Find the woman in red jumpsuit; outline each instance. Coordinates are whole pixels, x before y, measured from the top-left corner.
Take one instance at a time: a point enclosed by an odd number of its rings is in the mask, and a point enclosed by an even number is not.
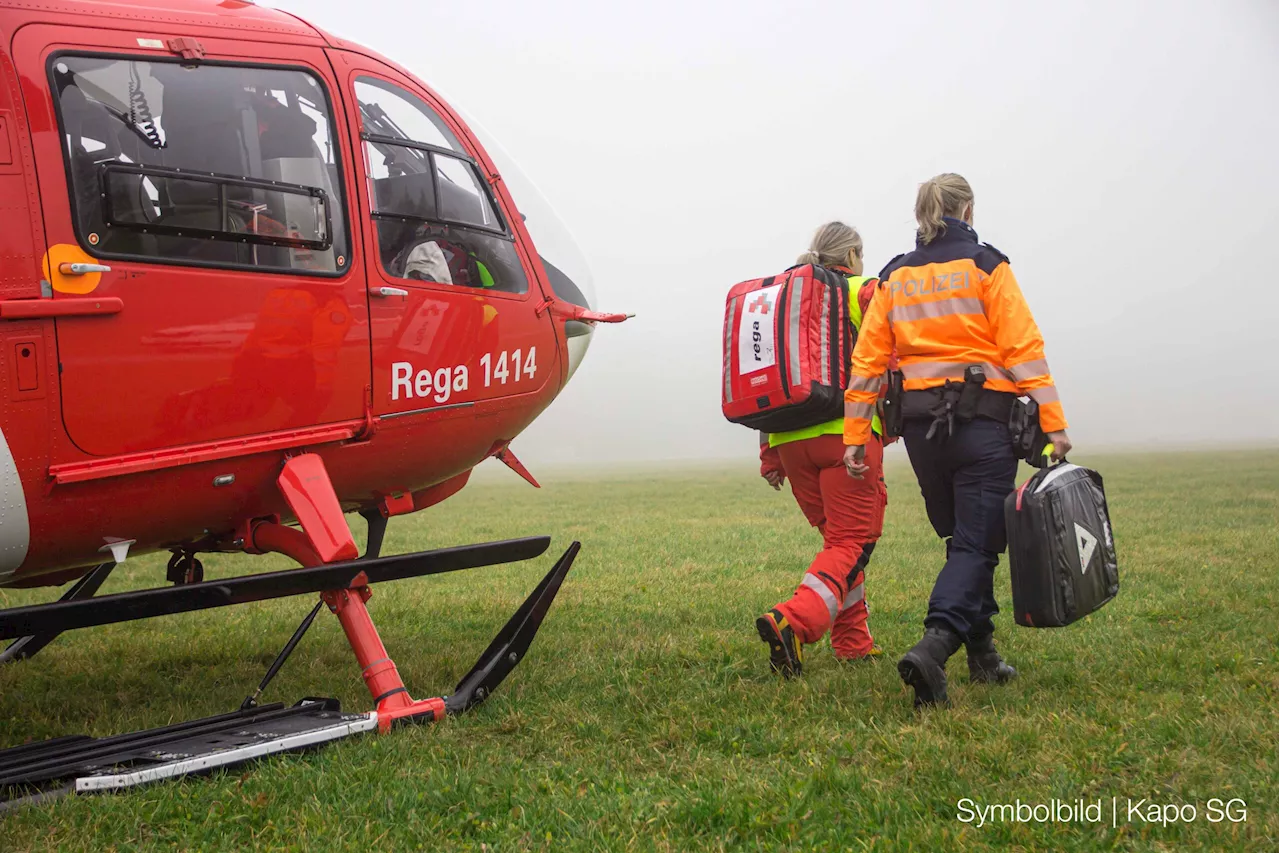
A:
[[[882,473],[883,446],[878,420],[866,453],[866,464],[872,469],[861,480],[850,477],[844,465],[843,418],[786,433],[761,434],[761,475],[777,490],[789,477],[793,495],[808,520],[822,535],[823,545],[793,596],[757,618],[756,626],[761,639],[769,646],[771,669],[789,678],[802,673],[803,645],[817,643],[830,629],[835,657],[843,661],[862,660],[882,653],[869,632],[863,573],[881,532],[887,495]],[[819,227],[808,250],[798,258],[798,264],[818,264],[847,275],[851,292],[850,311],[856,333],[877,281],[863,276],[863,246],[857,230],[837,221]]]

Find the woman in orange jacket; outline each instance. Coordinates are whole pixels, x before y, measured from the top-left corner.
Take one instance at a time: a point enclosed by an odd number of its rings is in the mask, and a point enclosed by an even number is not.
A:
[[[946,542],[946,559],[930,597],[923,639],[899,661],[899,674],[914,691],[916,706],[947,703],[946,661],[964,645],[971,682],[1002,683],[1017,675],[995,650],[992,617],[999,611],[993,595],[993,571],[1006,544],[1004,502],[1014,487],[1017,464],[1008,426],[1010,413],[1020,395],[1037,402],[1041,427],[1052,445],[1052,458],[1061,460],[1071,448],[1061,402],[1045,357],[1043,340],[1004,253],[979,240],[973,227],[974,193],[964,177],[950,173],[936,176],[920,186],[915,211],[919,227],[915,248],[886,265],[853,353],[845,410],[846,463],[853,478],[879,476],[872,425],[877,395],[890,354],[896,352],[905,390],[901,400],[902,434],[933,528]]]
[[[813,561],[794,595],[755,620],[760,638],[769,645],[771,668],[789,678],[802,673],[802,645],[818,642],[830,629],[835,657],[843,661],[861,660],[881,654],[867,626],[868,613],[864,591],[864,570],[881,533],[887,492],[881,474],[883,451],[878,422],[865,452],[869,471],[861,480],[849,477],[843,463],[843,420],[839,418],[816,426],[782,433],[761,434],[761,475],[777,490],[789,477],[793,495],[808,520],[823,536],[823,548]],[[845,274],[849,279],[851,319],[856,333],[877,280],[863,276],[863,244],[857,230],[837,221],[819,227],[808,250],[798,258],[797,264],[817,264]]]

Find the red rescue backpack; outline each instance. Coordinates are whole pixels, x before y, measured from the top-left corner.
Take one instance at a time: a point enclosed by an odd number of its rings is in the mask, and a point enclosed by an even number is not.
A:
[[[769,433],[801,429],[842,417],[854,336],[849,307],[849,286],[845,274],[816,265],[800,265],[776,276],[736,284],[727,295],[723,335],[722,411],[727,420]]]

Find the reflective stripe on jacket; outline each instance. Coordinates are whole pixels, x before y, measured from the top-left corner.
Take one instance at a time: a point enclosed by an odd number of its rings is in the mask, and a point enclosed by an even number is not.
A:
[[[844,418],[838,418],[827,422],[801,429],[768,434],[768,447],[774,447],[794,441],[830,434],[842,434],[844,430]],[[869,282],[876,282],[876,278],[849,274],[846,269],[838,267],[832,268],[847,274],[849,289],[849,307],[852,324],[856,333],[860,330],[865,312],[860,297],[865,284]],[[878,435],[883,435],[879,414],[873,414],[872,431]],[[866,300],[870,302],[870,292]]]
[[[871,418],[891,351],[896,349],[905,389],[914,390],[940,386],[948,380],[963,382],[965,368],[976,363],[984,368],[986,388],[1028,396],[1039,403],[1041,427],[1047,432],[1066,429],[1066,419],[1044,355],[1043,340],[1005,256],[993,247],[979,242],[976,232],[967,223],[947,217],[945,230],[929,244],[917,243],[916,250],[893,260],[881,273],[881,281],[866,313],[853,355],[846,401],[844,436],[847,445],[866,444]]]

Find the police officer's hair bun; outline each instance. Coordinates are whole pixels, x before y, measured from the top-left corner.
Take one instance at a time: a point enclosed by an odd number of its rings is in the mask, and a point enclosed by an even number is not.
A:
[[[953,173],[944,173],[931,178],[919,187],[915,209],[921,239],[926,245],[947,229],[942,217],[961,218],[966,207],[974,201],[974,194],[968,182],[960,175]]]
[[[841,222],[834,221],[825,224],[816,230],[809,249],[798,257],[797,264],[815,264],[825,266],[847,266],[849,252],[854,251],[858,258],[862,257],[863,247],[862,238],[856,229]]]

